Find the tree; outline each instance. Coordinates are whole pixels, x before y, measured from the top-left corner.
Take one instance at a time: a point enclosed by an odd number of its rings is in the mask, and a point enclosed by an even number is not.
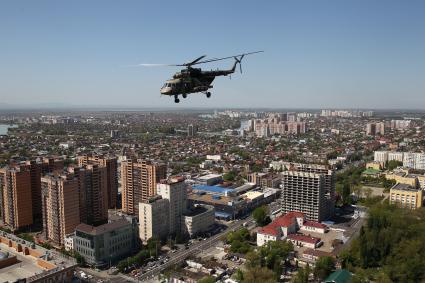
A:
[[[349,204],[351,203],[350,188],[350,184],[347,182],[346,181],[343,185],[342,190],[342,195],[343,203],[345,204]]]
[[[311,271],[309,264],[308,263],[304,270],[304,268],[299,268],[296,276],[292,282],[293,283],[308,283],[309,279],[309,275]]]
[[[233,276],[233,277],[236,281],[241,282],[244,280],[244,276],[243,272],[239,269],[237,269]]]
[[[234,171],[230,171],[226,173],[223,176],[223,180],[226,181],[234,181],[236,177],[236,173]]]
[[[161,246],[160,240],[154,237],[151,237],[147,242],[147,247],[149,251],[151,256],[155,255],[156,258],[158,254]]]
[[[403,162],[396,160],[390,160],[392,161],[388,161],[387,165],[387,169],[390,171],[391,171],[398,167],[403,165]]]
[[[198,279],[198,283],[215,283],[216,281],[214,277],[210,276],[205,276],[207,277],[204,277],[199,280]]]
[[[271,221],[267,214],[267,208],[264,206],[262,206],[257,208],[253,211],[252,215],[258,225],[263,226],[267,225]]]
[[[319,257],[319,258],[316,262],[316,264],[314,270],[314,275],[316,279],[322,280],[326,278],[335,268],[335,261],[333,257],[327,256],[322,256],[324,257]]]
[[[257,282],[266,283],[272,283],[276,282],[274,275],[272,271],[264,267],[256,267],[252,268],[249,268],[244,274],[244,278],[242,282],[243,283],[259,283]]]

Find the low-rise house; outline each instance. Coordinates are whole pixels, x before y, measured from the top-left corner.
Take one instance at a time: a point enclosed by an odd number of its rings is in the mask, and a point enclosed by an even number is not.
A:
[[[290,236],[295,234],[299,230],[307,231],[308,232],[325,233],[328,231],[328,227],[324,224],[312,221],[306,221],[304,213],[298,212],[291,212],[277,218],[270,224],[261,228],[257,233],[257,245],[261,246],[270,241],[289,239]],[[315,248],[320,244],[315,242],[312,248]],[[314,238],[319,240],[321,242],[320,238]]]
[[[320,238],[308,236],[300,234],[290,234],[289,236],[288,234],[287,240],[291,242],[296,246],[303,247],[307,247],[313,249],[314,249],[322,245],[323,243]]]

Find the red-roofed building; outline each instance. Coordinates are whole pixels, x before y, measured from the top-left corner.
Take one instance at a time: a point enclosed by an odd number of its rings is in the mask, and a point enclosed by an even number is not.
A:
[[[264,245],[266,242],[280,240],[286,238],[290,234],[295,233],[300,227],[304,221],[304,214],[299,212],[290,212],[283,216],[276,218],[273,222],[266,226],[261,228],[257,233],[257,245],[260,246]]]
[[[324,224],[318,222],[310,221],[306,221],[304,213],[293,211],[281,216],[276,218],[273,222],[266,226],[261,228],[257,233],[257,245],[261,246],[270,241],[282,240],[286,238],[291,234],[295,234],[300,229],[308,232],[325,233],[328,231],[328,227]],[[314,238],[319,240],[320,243],[320,238]],[[313,244],[313,249],[315,246]]]
[[[291,241],[294,245],[302,247],[304,246],[309,248],[314,249],[318,247],[323,244],[323,243],[320,238],[313,237],[307,236],[300,234],[290,234],[287,236],[287,240]]]
[[[315,263],[319,257],[328,256],[333,257],[335,256],[331,253],[323,251],[312,249],[307,249],[303,251],[302,256],[302,260],[306,262],[313,263]]]
[[[328,226],[324,224],[312,221],[305,221],[301,227],[300,228],[301,230],[309,232],[321,233],[323,234],[329,231]]]

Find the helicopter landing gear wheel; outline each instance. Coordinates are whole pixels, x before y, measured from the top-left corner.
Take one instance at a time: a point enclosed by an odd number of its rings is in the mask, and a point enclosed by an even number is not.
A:
[[[182,96],[183,98],[187,98],[187,94],[182,94]]]
[[[175,103],[179,103],[180,101],[177,95],[175,95]]]
[[[211,92],[206,92],[206,97],[209,98],[211,97]]]

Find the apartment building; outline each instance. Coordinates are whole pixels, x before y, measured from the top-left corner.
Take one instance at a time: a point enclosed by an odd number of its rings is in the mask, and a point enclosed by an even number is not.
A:
[[[379,123],[367,123],[366,128],[366,134],[371,136],[380,135],[384,135],[385,133],[385,123],[381,122],[377,122]]]
[[[161,180],[166,178],[166,165],[157,163],[150,161],[138,159],[139,160],[128,160],[121,163],[122,196],[122,212],[133,215],[139,215],[138,211],[140,202],[144,202],[156,194],[156,189],[157,185]]]
[[[106,167],[107,182],[106,187],[107,185],[107,200],[108,208],[112,209],[117,208],[118,186],[118,167],[117,158],[115,157],[96,155],[84,155],[82,156],[77,156],[78,162],[79,167],[90,164]]]
[[[277,170],[283,170],[304,172],[320,174],[323,175],[324,183],[324,202],[323,206],[325,207],[324,214],[322,215],[323,219],[327,219],[333,216],[334,212],[335,200],[335,191],[336,183],[335,170],[331,169],[328,165],[310,164],[295,163],[285,162],[276,162],[271,164],[271,168],[272,167]]]
[[[107,179],[108,181],[107,169],[105,166],[88,164],[81,167],[71,167],[67,170],[74,174],[78,180],[80,215],[80,221],[87,224],[96,225],[106,223],[108,219],[108,200]]]
[[[286,214],[292,211],[298,211],[304,213],[307,219],[307,220],[318,221],[322,221],[327,218],[329,211],[328,202],[326,201],[325,180],[324,175],[316,173],[295,171],[285,171],[281,173],[283,178],[282,183],[282,192],[281,196],[282,208],[282,212]]]
[[[41,178],[42,196],[43,233],[45,237],[57,245],[62,247],[66,235],[73,232],[75,228],[80,222],[79,197],[79,188],[78,179],[73,173],[66,173],[60,174],[57,173],[53,174],[49,174]]]
[[[31,187],[31,175],[30,171],[23,168],[6,166],[8,167],[0,169],[0,205],[2,221],[13,230],[18,230],[33,224],[32,194]]]

